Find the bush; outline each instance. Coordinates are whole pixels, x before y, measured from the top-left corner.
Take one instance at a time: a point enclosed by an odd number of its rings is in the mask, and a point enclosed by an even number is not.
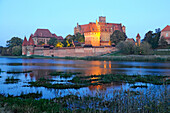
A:
[[[140,46],[136,46],[133,42],[127,41],[122,41],[118,43],[116,47],[117,48],[121,51],[120,52],[124,53],[125,54],[129,54],[144,55],[153,54],[153,50],[151,48],[150,44],[146,42],[142,42]]]
[[[12,55],[17,56],[23,55],[22,54],[22,50],[21,46],[14,46],[12,49]]]
[[[116,46],[122,53],[129,54],[134,54],[135,48],[135,46],[133,42],[129,41],[123,41],[119,42]]]

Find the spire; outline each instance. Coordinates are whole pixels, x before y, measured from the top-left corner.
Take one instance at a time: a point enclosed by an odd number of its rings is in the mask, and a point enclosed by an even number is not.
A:
[[[29,40],[28,45],[34,45],[34,42],[31,36],[30,36]]]
[[[139,34],[139,32],[136,37],[137,37],[141,38]]]
[[[23,46],[27,46],[28,43],[26,37],[25,37],[23,42],[22,45]]]
[[[96,25],[98,25],[98,22],[96,18]]]

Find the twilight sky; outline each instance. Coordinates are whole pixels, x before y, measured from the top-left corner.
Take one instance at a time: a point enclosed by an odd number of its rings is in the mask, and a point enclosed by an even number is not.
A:
[[[68,35],[74,33],[74,28],[78,22],[81,26],[81,24],[86,24],[90,22],[94,22],[100,16],[106,16],[106,21],[112,23],[121,23],[126,26],[126,30],[128,38],[135,38],[138,32],[141,36],[143,38],[146,32],[150,30],[155,31],[156,28],[160,28],[163,29],[166,25],[170,25],[170,0],[0,0],[0,46],[6,46],[6,41],[10,39],[15,36],[24,39],[24,36],[29,37],[31,33],[35,32],[37,28],[45,28],[49,29],[53,33],[55,33],[64,37]]]

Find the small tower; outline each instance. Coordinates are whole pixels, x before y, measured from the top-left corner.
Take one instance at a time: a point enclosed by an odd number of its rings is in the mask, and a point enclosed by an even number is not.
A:
[[[27,51],[27,56],[30,56],[34,54],[34,45],[35,45],[33,40],[31,35],[28,42]]]
[[[106,23],[106,17],[104,16],[100,16],[99,18],[99,22],[104,23]]]
[[[122,29],[125,34],[126,32],[126,28],[123,24]]]
[[[140,41],[141,38],[139,34],[139,32],[136,37],[136,43],[135,44],[139,46],[140,46],[141,40]]]
[[[27,47],[28,43],[26,37],[25,37],[23,42],[22,45],[22,55],[26,55],[27,53]]]

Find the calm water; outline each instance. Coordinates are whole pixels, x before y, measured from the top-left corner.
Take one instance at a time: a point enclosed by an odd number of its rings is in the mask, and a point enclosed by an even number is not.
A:
[[[166,75],[170,76],[170,63],[147,62],[129,62],[101,61],[92,61],[74,60],[52,59],[29,59],[7,58],[0,58],[0,69],[3,71],[24,71],[29,70],[33,71],[30,73],[12,74],[8,74],[4,72],[0,74],[1,78],[0,79],[0,93],[16,95],[20,95],[21,93],[22,92],[27,93],[41,91],[43,95],[42,99],[43,98],[53,98],[57,96],[63,96],[72,93],[72,94],[83,95],[95,95],[99,90],[104,94],[110,94],[115,90],[123,89],[127,89],[129,88],[129,84],[121,83],[117,83],[107,84],[95,86],[91,86],[78,89],[49,89],[42,87],[24,87],[24,85],[28,85],[28,82],[37,80],[42,77],[47,78],[58,80],[68,80],[73,78],[73,77],[66,79],[58,77],[53,77],[49,75],[50,72],[55,71],[81,72],[82,74],[78,76],[83,76],[92,75],[114,73],[114,74],[119,73],[127,74],[132,75],[137,74],[144,75],[148,74],[161,75]],[[8,76],[13,76],[20,79],[19,83],[13,84],[4,84],[5,80]],[[150,87],[152,87],[156,89],[159,88],[161,89],[162,86],[153,85],[151,84],[146,84]],[[134,90],[147,90],[144,88],[138,88]],[[67,83],[65,82],[58,82],[61,83]],[[140,84],[142,83],[138,83],[136,84]]]

